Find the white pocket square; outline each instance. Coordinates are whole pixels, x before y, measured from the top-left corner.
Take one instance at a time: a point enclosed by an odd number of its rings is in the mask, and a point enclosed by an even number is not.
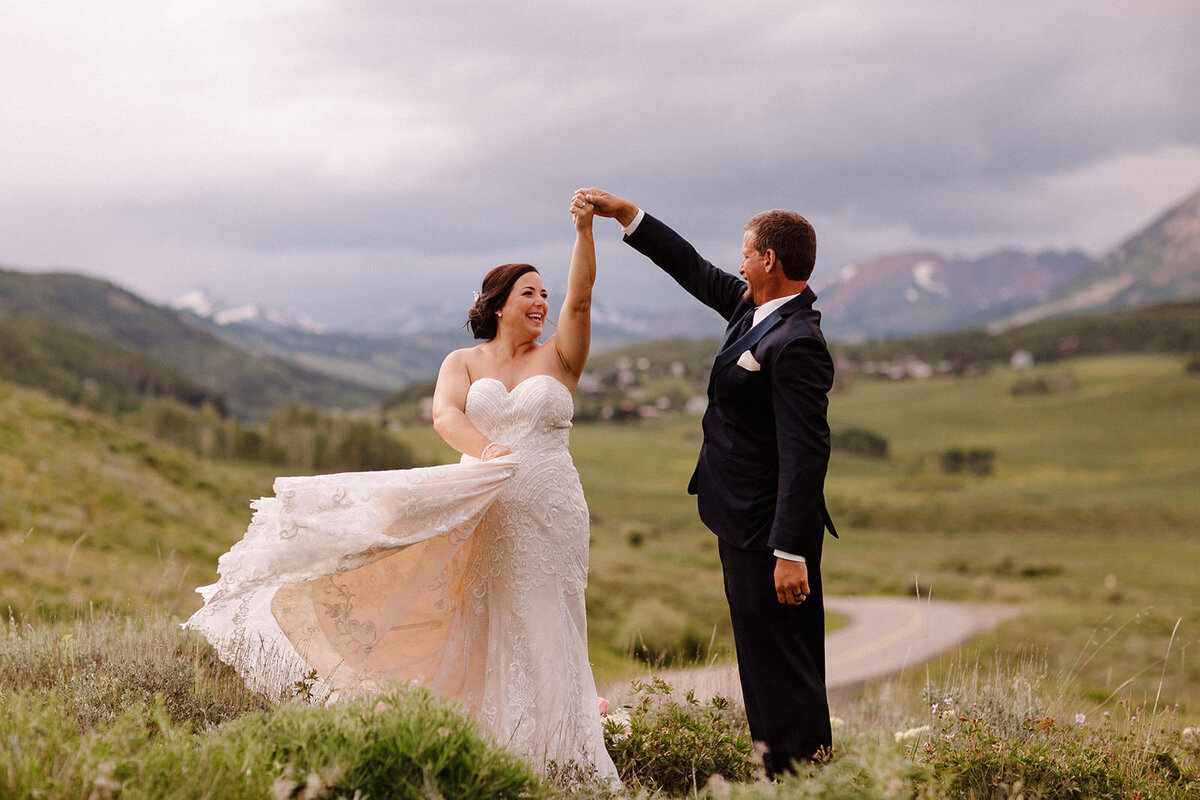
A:
[[[740,367],[748,371],[759,371],[761,367],[760,363],[756,360],[750,350],[746,350],[741,355],[736,363]]]

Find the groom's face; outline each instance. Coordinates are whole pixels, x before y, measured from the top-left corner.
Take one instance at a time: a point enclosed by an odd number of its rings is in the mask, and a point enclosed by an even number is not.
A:
[[[765,273],[763,269],[766,259],[764,254],[757,250],[755,236],[753,231],[747,230],[744,234],[742,249],[742,261],[738,273],[747,281],[747,288],[743,299],[756,305],[761,305],[764,288]]]

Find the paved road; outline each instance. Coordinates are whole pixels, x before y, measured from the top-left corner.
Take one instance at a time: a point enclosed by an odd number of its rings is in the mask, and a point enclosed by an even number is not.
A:
[[[1017,613],[1014,608],[895,597],[826,598],[826,608],[845,616],[848,623],[827,638],[827,684],[833,706],[843,702],[868,681],[898,673],[952,649]],[[741,702],[741,692],[735,665],[713,665],[657,673],[682,693],[691,688],[702,702],[718,693]],[[608,686],[609,696],[624,697],[628,689]]]

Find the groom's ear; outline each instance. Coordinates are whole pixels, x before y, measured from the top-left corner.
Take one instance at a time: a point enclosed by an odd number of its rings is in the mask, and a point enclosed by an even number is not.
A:
[[[764,267],[764,271],[769,272],[780,266],[774,250],[771,248],[767,248],[763,253],[765,262]]]

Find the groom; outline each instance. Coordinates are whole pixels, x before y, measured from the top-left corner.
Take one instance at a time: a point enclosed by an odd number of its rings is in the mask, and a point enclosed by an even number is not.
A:
[[[806,286],[815,262],[815,232],[806,220],[794,212],[777,210],[760,213],[745,226],[739,279],[704,260],[684,238],[628,201],[597,189],[584,189],[598,215],[615,218],[624,228],[624,241],[649,258],[700,301],[713,308],[729,323],[711,372],[699,459],[688,490],[697,495],[700,518],[716,534],[733,627],[740,678],[752,737],[766,746],[765,767],[772,776],[789,770],[795,761],[813,759],[832,746],[825,682],[824,619],[820,566],[824,528],[836,535],[824,504],[823,487],[831,445],[825,410],[835,371],[812,305],[817,296]]]

